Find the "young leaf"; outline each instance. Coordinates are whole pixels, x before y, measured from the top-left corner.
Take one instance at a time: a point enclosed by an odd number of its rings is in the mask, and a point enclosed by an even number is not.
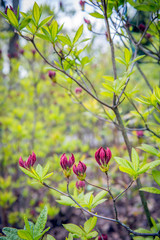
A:
[[[115,161],[121,166],[127,168],[131,168],[132,170],[133,165],[132,167],[132,163],[125,159],[118,157],[114,157]]]
[[[37,3],[35,1],[33,8],[33,15],[36,25],[38,25],[40,17],[41,16],[40,9]]]
[[[104,16],[101,14],[97,12],[94,12],[89,14],[90,15],[93,17],[97,18],[104,19]]]
[[[42,176],[43,168],[42,167],[39,163],[36,168],[36,172],[40,178],[41,180]]]
[[[18,28],[18,26],[19,24],[15,14],[12,10],[8,8],[7,11],[7,16],[10,23],[16,28]]]
[[[79,237],[84,236],[85,233],[81,228],[74,224],[63,224],[64,228],[68,231],[72,233],[77,235],[77,233]]]
[[[18,230],[14,228],[6,227],[4,227],[2,231],[6,236],[5,238],[4,236],[4,240],[14,240],[12,239],[17,240],[21,240],[21,239],[18,235]],[[1,236],[0,239],[2,239]]]
[[[54,237],[48,234],[47,236],[47,240],[56,240]]]
[[[45,226],[47,219],[47,207],[45,206],[43,210],[41,212],[38,218],[34,227],[34,237],[37,237],[43,230]]]
[[[157,156],[158,156],[159,152],[157,149],[152,146],[146,144],[142,144],[142,146],[138,148],[144,151],[154,155]]]
[[[53,16],[50,16],[48,17],[43,20],[42,20],[38,26],[39,28],[46,24],[47,23],[51,20]]]
[[[97,217],[94,216],[94,217],[89,218],[84,224],[84,229],[86,233],[87,233],[91,232],[96,225],[97,221]]]
[[[135,171],[138,171],[139,167],[139,157],[135,149],[133,147],[132,150],[132,154],[131,155],[132,159],[133,167]]]
[[[145,188],[141,188],[140,191],[144,191],[157,194],[160,194],[160,190],[154,187],[143,187]]]
[[[53,21],[50,27],[51,27],[51,35],[53,42],[55,40],[58,30],[58,24],[56,20],[53,20]]]
[[[96,231],[92,231],[94,232],[89,232],[91,233],[87,234],[86,238],[87,236],[87,239],[91,239],[97,237],[98,233]]]
[[[73,40],[73,44],[74,44],[78,41],[81,36],[83,32],[83,25],[81,25],[77,31]]]
[[[23,239],[26,240],[32,240],[33,238],[28,231],[24,230],[18,230],[18,236]]]
[[[130,62],[131,57],[131,53],[126,47],[124,51],[125,60],[127,64]]]
[[[160,171],[156,170],[153,170],[152,173],[152,175],[157,184],[160,186]]]
[[[28,170],[22,167],[20,167],[20,168],[24,173],[30,177],[35,179],[38,180],[38,177],[32,173]]]
[[[29,232],[31,235],[31,230],[28,219],[27,218],[25,214],[24,217],[25,227],[28,233]]]

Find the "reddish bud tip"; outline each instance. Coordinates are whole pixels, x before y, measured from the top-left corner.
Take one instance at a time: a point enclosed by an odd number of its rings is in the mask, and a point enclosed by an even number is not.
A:
[[[137,132],[136,130],[136,134],[138,138],[140,138],[144,136],[144,132],[142,130],[138,130]]]
[[[77,181],[76,184],[76,188],[80,191],[84,190],[85,186],[85,181]]]
[[[81,0],[80,1],[79,3],[82,9],[82,11],[84,11],[85,3],[85,1]]]
[[[20,49],[19,52],[22,56],[24,53],[24,49]]]
[[[106,234],[102,234],[102,235],[98,237],[98,240],[108,240],[108,236]]]
[[[56,72],[54,71],[49,70],[51,71],[48,72],[48,76],[53,80],[55,78],[56,74]]]
[[[145,29],[146,28],[144,24],[140,23],[142,24],[139,24],[139,27],[138,27],[141,32],[142,30],[142,33]]]
[[[25,162],[23,160],[21,156],[20,155],[19,162],[19,166],[25,168],[27,168],[25,166]]]
[[[146,33],[145,36],[146,39],[150,39],[152,36],[150,33]]]
[[[78,94],[82,92],[82,88],[78,87],[80,88],[76,88],[75,91],[75,93]]]
[[[84,17],[84,21],[87,25],[91,24],[90,20],[88,20],[85,18]]]
[[[34,56],[36,54],[36,50],[34,49],[31,50],[31,51]]]

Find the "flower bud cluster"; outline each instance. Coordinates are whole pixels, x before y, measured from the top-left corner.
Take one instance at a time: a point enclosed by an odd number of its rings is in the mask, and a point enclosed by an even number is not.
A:
[[[108,240],[108,236],[106,234],[102,234],[102,235],[98,237],[98,240]]]
[[[22,157],[19,158],[19,166],[24,168],[28,170],[30,170],[31,167],[35,164],[36,160],[36,156],[34,152],[33,151],[32,155],[29,156],[27,161],[23,161]]]
[[[101,147],[96,151],[95,156],[95,158],[100,167],[101,170],[105,172],[107,172],[109,167],[108,164],[112,156],[111,150],[109,148],[105,149]]]
[[[79,4],[80,4],[82,11],[84,11],[85,3],[85,1],[81,0],[80,0]]]
[[[73,153],[70,158],[69,156],[69,161],[67,158],[65,153],[61,156],[60,163],[60,164],[63,170],[64,174],[67,178],[70,177],[71,173],[71,169],[74,163],[75,163],[75,159]]]

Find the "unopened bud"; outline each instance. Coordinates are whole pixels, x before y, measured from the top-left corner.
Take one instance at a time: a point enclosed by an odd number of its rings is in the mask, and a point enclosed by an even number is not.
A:
[[[109,167],[108,164],[112,156],[111,150],[109,148],[105,149],[102,147],[100,147],[96,152],[95,154],[95,158],[100,167],[101,170],[105,172],[107,172]]]
[[[75,163],[73,166],[73,171],[77,176],[79,180],[84,181],[86,176],[86,172],[85,174],[87,168],[85,164],[82,162],[80,160],[78,164],[77,167]]]

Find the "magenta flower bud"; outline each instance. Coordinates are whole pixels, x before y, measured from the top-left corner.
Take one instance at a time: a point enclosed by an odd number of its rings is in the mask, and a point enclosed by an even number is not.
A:
[[[67,158],[65,153],[61,156],[60,163],[60,164],[63,170],[64,174],[67,178],[70,177],[71,173],[71,169],[75,161],[75,158],[73,154],[72,153],[70,158],[69,156],[69,161]]]
[[[25,168],[27,168],[25,166],[25,162],[23,160],[21,156],[20,155],[19,162],[19,166]]]
[[[102,234],[102,235],[98,237],[98,240],[108,240],[108,236],[106,234]]]
[[[31,50],[31,51],[34,57],[35,53],[36,55],[36,50],[34,49]]]
[[[153,36],[149,33],[146,33],[145,38],[147,39],[149,39]]]
[[[80,193],[81,192],[84,190],[85,186],[85,181],[77,181],[76,183],[76,187]]]
[[[144,24],[140,23],[142,24],[139,24],[139,27],[138,27],[141,32],[142,30],[142,33],[145,29],[146,28]]]
[[[29,156],[27,160],[27,161],[24,162],[22,159],[22,157],[19,158],[19,166],[24,168],[28,170],[30,170],[30,167],[32,167],[36,161],[36,156],[34,152],[33,151],[32,155]]]
[[[108,164],[112,156],[111,150],[109,148],[105,149],[102,147],[101,147],[96,151],[95,156],[95,158],[97,162],[100,166],[100,169],[105,172],[108,171]]]
[[[90,20],[88,20],[85,18],[84,17],[84,21],[87,25],[91,24]]]
[[[22,56],[24,53],[24,49],[20,49],[19,52]]]
[[[142,130],[138,130],[137,132],[136,130],[136,134],[138,138],[140,138],[144,136],[144,132]]]
[[[81,0],[80,0],[79,4],[80,4],[82,11],[84,11],[85,3],[85,1]]]
[[[56,74],[56,72],[54,71],[49,70],[51,71],[48,72],[48,76],[53,80],[55,78]]]
[[[75,93],[78,94],[82,92],[82,88],[79,87],[75,89]]]
[[[7,5],[5,9],[5,13],[7,16],[7,10],[8,8],[13,12],[16,14],[16,13],[11,5],[8,7]]]
[[[79,161],[78,165],[76,167],[76,164],[73,165],[73,172],[77,175],[78,179],[82,181],[85,180],[86,174],[87,173],[85,173],[87,168],[85,164],[83,162]]]

